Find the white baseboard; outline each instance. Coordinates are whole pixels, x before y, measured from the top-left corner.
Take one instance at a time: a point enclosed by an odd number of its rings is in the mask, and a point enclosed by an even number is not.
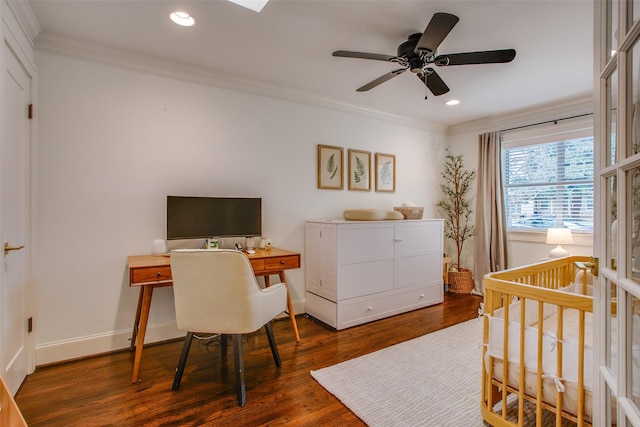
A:
[[[128,329],[105,334],[82,337],[70,340],[60,341],[36,346],[36,366],[69,360],[128,348],[130,344],[132,329]],[[145,344],[176,338],[184,336],[184,332],[177,329],[175,323],[162,325],[148,326],[145,337]]]
[[[81,337],[74,339],[55,342],[36,346],[36,366],[60,362],[114,351],[129,348],[133,328],[104,334]],[[178,329],[173,322],[168,324],[148,326],[145,336],[145,344],[173,339],[182,337],[186,334]],[[304,313],[304,301],[295,301],[293,304],[295,313]],[[284,313],[277,318],[285,318],[289,316]]]

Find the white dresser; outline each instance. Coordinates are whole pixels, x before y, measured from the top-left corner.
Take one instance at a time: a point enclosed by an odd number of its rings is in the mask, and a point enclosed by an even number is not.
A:
[[[334,220],[319,220],[306,222],[306,254],[305,259],[306,281],[306,313],[337,329],[342,329],[412,310],[443,302],[442,260],[443,256],[443,220],[356,221]]]

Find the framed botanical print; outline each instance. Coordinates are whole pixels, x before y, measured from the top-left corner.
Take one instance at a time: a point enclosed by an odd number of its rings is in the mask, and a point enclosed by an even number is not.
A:
[[[348,171],[349,169],[348,178],[348,186],[349,190],[364,191],[371,191],[371,173],[370,169],[371,161],[371,152],[349,149],[348,152]]]
[[[318,144],[317,161],[317,184],[319,189],[331,189],[340,190],[344,189],[343,176],[343,155],[344,151],[342,147],[338,147]]]
[[[375,180],[375,191],[380,192],[395,192],[396,188],[396,156],[391,154],[375,153],[375,171],[376,175]]]

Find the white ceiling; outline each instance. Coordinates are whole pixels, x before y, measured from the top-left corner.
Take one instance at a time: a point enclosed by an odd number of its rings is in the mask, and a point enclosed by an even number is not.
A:
[[[370,0],[271,0],[259,14],[224,0],[107,0],[29,0],[43,31],[78,38],[86,41],[206,68],[261,84],[432,123],[451,125],[490,116],[590,94],[592,90],[593,3],[589,0],[450,0],[446,1]],[[435,12],[449,12],[461,19],[439,47],[439,54],[513,48],[518,52],[512,63],[435,67],[452,91],[435,98],[412,73],[407,72],[367,92],[357,93],[354,89],[400,66],[380,61],[332,57],[334,50],[347,50],[395,55],[397,47],[412,33],[422,32]],[[197,20],[193,28],[178,27],[168,19],[173,10],[185,10]],[[459,106],[446,107],[443,102],[454,97],[462,100]]]

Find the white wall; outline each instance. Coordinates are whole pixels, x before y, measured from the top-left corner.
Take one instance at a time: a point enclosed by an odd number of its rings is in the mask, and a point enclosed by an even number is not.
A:
[[[138,290],[128,287],[127,255],[150,253],[152,240],[165,237],[165,199],[167,195],[240,196],[263,197],[263,230],[276,246],[301,252],[304,264],[304,220],[339,217],[346,208],[390,208],[408,200],[425,207],[425,218],[436,217],[434,206],[439,197],[439,172],[445,139],[442,134],[340,111],[184,82],[45,53],[35,54],[39,75],[39,90],[36,111],[38,123],[37,218],[38,241],[36,334],[38,364],[127,347],[134,319]],[[347,148],[397,154],[397,193],[317,190],[316,152],[318,144],[336,145]],[[172,290],[165,287],[154,292],[147,341],[182,335],[174,329]],[[286,273],[298,312],[304,305],[304,268]]]

